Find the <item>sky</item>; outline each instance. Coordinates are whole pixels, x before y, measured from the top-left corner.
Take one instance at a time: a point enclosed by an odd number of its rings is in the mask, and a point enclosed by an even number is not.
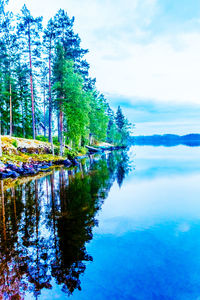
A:
[[[200,109],[200,0],[55,0],[10,0],[9,9],[17,13],[25,2],[34,16],[44,16],[44,24],[56,13],[59,8],[66,9],[70,17],[75,16],[75,30],[81,38],[83,48],[88,48],[89,52],[86,57],[91,66],[90,75],[97,78],[97,88],[103,92],[114,109],[120,104],[131,122],[136,123],[135,134],[172,133],[200,132],[200,125],[198,128]]]

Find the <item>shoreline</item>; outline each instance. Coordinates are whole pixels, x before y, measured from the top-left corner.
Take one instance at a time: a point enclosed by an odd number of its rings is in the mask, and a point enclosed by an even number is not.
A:
[[[48,172],[51,167],[58,166],[64,166],[68,168],[78,166],[79,164],[79,160],[89,157],[91,155],[104,153],[102,152],[107,151],[112,151],[126,148],[125,147],[119,146],[115,146],[107,143],[103,143],[95,146],[85,146],[88,152],[84,155],[70,155],[70,152],[74,154],[74,150],[72,148],[67,156],[61,157],[62,156],[53,155],[49,153],[50,149],[50,145],[46,143],[38,141],[28,140],[29,143],[32,143],[30,149],[29,144],[25,145],[24,142],[26,142],[27,144],[27,140],[21,139],[23,142],[23,151],[21,147],[13,148],[13,139],[17,139],[19,142],[19,139],[10,137],[12,144],[7,146],[7,152],[2,154],[4,155],[0,159],[0,180],[11,178],[15,179],[19,177],[32,176],[39,174],[41,172]],[[10,139],[6,136],[6,140]],[[41,149],[46,149],[42,151]]]

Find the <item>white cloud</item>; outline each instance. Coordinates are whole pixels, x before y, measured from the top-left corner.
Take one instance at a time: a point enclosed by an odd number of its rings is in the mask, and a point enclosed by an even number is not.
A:
[[[46,20],[54,15],[59,8],[67,9],[70,16],[76,16],[75,27],[83,41],[82,46],[89,49],[90,53],[86,56],[91,65],[91,75],[97,78],[98,89],[107,94],[111,93],[125,96],[166,101],[193,102],[200,103],[200,34],[189,32],[185,33],[181,32],[167,33],[159,36],[154,33],[151,28],[152,21],[156,25],[156,17],[158,13],[158,0],[56,0],[41,1],[37,0],[10,0],[10,7],[15,10],[19,10],[24,2],[29,6],[34,15],[44,15]]]
[[[115,46],[111,49],[105,48],[98,53],[98,56],[92,58],[92,70],[96,75],[98,80],[99,88],[108,93],[112,93],[124,95],[131,97],[169,101],[169,100],[183,102],[193,102],[200,103],[200,87],[199,83],[200,75],[200,34],[181,34],[171,37],[170,36],[157,38],[149,44],[129,43],[121,45],[121,57],[124,51],[124,58],[119,60],[106,60],[106,54],[109,50],[109,56],[115,56]]]

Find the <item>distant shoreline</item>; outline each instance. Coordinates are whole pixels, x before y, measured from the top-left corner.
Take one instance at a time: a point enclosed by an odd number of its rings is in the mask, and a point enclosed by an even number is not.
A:
[[[194,133],[191,134],[183,135],[182,136],[174,134],[155,135],[147,136],[143,135],[137,136],[132,136],[130,139],[130,143],[131,145],[152,146],[168,146],[166,147],[182,145],[193,147],[200,146],[200,134]]]

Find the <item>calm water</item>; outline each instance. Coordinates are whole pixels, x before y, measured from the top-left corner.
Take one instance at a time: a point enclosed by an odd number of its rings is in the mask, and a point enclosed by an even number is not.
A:
[[[32,179],[27,178],[14,182],[10,180],[1,182],[0,209],[0,299],[75,299],[82,300],[127,299],[142,300],[161,299],[200,300],[200,148],[192,148],[179,146],[170,148],[158,147],[135,147],[130,149],[128,153],[112,153],[102,157],[83,161],[75,170],[57,169]]]

